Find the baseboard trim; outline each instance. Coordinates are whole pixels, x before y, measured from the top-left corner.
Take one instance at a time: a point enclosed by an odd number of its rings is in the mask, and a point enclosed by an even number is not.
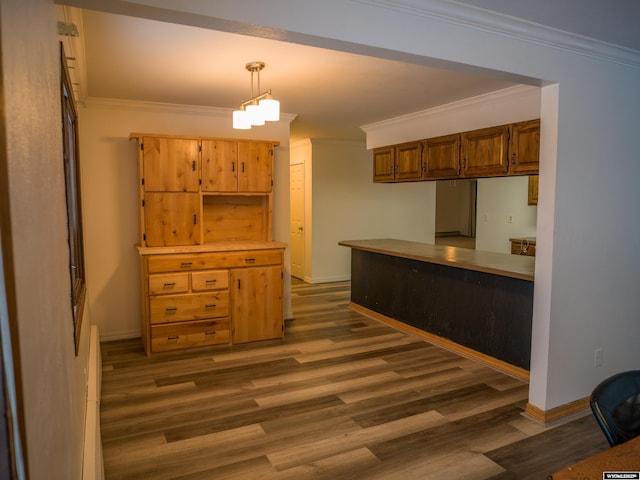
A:
[[[100,337],[100,342],[106,342],[111,341],[128,339],[135,338],[141,338],[141,330],[133,330],[131,331],[122,331],[113,333],[105,334],[101,332]]]
[[[529,403],[528,402],[525,408],[524,415],[546,426],[558,423],[580,414],[588,413],[590,397],[574,400],[573,402],[556,407],[549,410],[543,410]]]
[[[530,376],[528,371],[472,349],[456,343],[448,339],[424,331],[384,315],[352,302],[348,306],[353,310],[362,314],[380,321],[396,329],[418,337],[432,344],[453,352],[459,355],[470,359],[506,374],[527,382],[529,381]]]

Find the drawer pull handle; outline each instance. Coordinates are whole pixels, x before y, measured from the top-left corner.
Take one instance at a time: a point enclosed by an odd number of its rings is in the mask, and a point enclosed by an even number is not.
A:
[[[204,282],[207,284],[215,284],[217,281],[217,279],[208,279]]]
[[[188,268],[192,266],[192,262],[181,262],[181,268]]]
[[[216,332],[214,331],[209,331],[205,332],[205,335],[215,335]]]
[[[217,304],[209,304],[205,305],[205,308],[207,309],[216,308]]]
[[[166,338],[168,339],[166,340],[172,341],[174,340],[178,340],[179,338],[179,336],[171,336]]]
[[[178,310],[178,308],[176,307],[167,307],[166,310],[166,312],[174,312]]]
[[[164,283],[164,288],[173,288],[175,286],[175,282],[170,282],[172,283]]]
[[[245,263],[247,264],[251,264],[255,263],[256,259],[254,258],[245,258]]]

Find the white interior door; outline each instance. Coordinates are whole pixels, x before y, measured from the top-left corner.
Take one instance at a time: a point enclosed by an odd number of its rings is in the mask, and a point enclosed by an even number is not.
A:
[[[304,279],[305,250],[304,231],[304,164],[290,165],[290,211],[291,233],[290,243],[291,263],[291,275],[300,279]]]

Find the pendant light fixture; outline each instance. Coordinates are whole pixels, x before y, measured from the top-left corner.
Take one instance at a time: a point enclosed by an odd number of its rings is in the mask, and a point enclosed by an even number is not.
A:
[[[280,117],[280,103],[271,96],[271,89],[260,94],[260,72],[265,66],[265,62],[255,61],[246,64],[246,68],[251,74],[251,97],[247,100],[241,103],[239,109],[233,112],[233,129],[249,129],[253,126],[261,126],[265,124],[265,121],[279,121]],[[257,76],[256,89],[257,94],[254,96],[254,73]]]

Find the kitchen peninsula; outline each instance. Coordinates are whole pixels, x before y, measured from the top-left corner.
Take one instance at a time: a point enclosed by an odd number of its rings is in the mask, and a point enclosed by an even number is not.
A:
[[[475,359],[520,378],[527,379],[530,362],[531,325],[533,305],[534,257],[479,251],[461,248],[392,239],[343,240],[338,244],[351,248],[351,308],[379,319],[399,329],[413,333],[431,342]]]

